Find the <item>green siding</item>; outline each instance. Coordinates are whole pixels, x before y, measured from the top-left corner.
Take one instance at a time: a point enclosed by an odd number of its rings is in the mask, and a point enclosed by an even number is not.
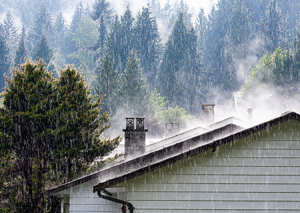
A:
[[[127,200],[133,203],[136,209],[134,213],[143,213],[147,212],[154,213],[176,213],[183,212],[187,213],[204,212],[235,212],[239,213],[244,212],[300,212],[300,185],[300,165],[299,161],[300,151],[300,126],[298,121],[291,120],[263,131],[251,135],[246,138],[229,143],[220,147],[213,153],[209,151],[176,163],[158,170],[130,180],[116,187],[127,186]]]

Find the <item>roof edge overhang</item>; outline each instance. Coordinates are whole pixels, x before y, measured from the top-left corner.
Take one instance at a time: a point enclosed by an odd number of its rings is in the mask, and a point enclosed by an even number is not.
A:
[[[226,144],[233,141],[241,139],[255,133],[269,128],[276,125],[287,121],[293,119],[300,121],[300,115],[294,112],[291,112],[287,114],[273,119],[258,125],[252,127],[247,129],[241,130],[228,136],[221,138],[200,146],[191,149],[181,153],[162,160],[158,162],[143,167],[133,171],[127,173],[123,175],[112,178],[93,186],[93,192],[95,192],[115,185],[147,173],[154,171],[158,169],[188,158],[206,151]],[[122,167],[123,168],[132,164],[143,161],[143,159],[151,157],[156,154],[161,154],[164,150],[182,143],[187,142],[194,142],[191,140],[199,140],[199,137],[203,138],[208,137],[209,134],[213,134],[220,129],[218,129],[203,134],[174,145],[139,157],[125,162],[120,164],[92,174],[83,177],[46,191],[45,194],[49,195],[53,195],[61,191],[68,189],[99,177],[103,175],[109,175],[112,171],[118,167]],[[235,125],[230,124],[225,127],[232,128],[241,128]]]

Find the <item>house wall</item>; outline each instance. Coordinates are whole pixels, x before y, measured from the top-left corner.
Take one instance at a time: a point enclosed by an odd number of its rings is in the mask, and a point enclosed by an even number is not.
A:
[[[176,163],[169,166],[127,181],[114,187],[127,187],[127,200],[133,204],[135,208],[135,213],[194,213],[198,212],[217,213],[234,212],[238,213],[245,212],[300,212],[300,163],[299,159],[300,155],[300,138],[299,134],[300,128],[299,122],[292,120],[252,135],[240,140],[235,141],[217,148],[216,152],[208,151],[204,153]]]
[[[103,199],[98,197],[97,193],[92,193],[92,186],[98,182],[95,179],[94,181],[90,181],[62,192],[56,196],[64,198],[62,200],[63,204],[62,205],[61,213],[76,213],[80,212],[83,213],[94,212],[116,213],[120,213],[122,205],[109,201]],[[111,188],[106,191],[111,192],[114,197],[121,199],[126,199],[126,188]],[[66,209],[66,203],[68,203],[69,211],[65,212],[62,210]]]

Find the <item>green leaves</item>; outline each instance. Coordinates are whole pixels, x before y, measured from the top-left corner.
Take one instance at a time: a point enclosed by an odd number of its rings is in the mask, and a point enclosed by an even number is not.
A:
[[[294,95],[298,94],[299,82],[298,78],[299,74],[298,59],[298,51],[296,47],[293,51],[286,47],[286,50],[282,50],[281,48],[276,49],[274,53],[270,55],[266,54],[260,58],[259,63],[255,65],[251,71],[246,79],[245,83],[242,88],[242,97],[240,101],[242,105],[252,106],[253,107],[257,105],[274,107],[273,106],[276,102],[276,107],[284,109],[286,105],[292,106],[295,98]],[[295,40],[295,46],[299,42],[299,38]]]
[[[152,92],[149,99],[150,106],[149,110],[149,114],[153,117],[158,118],[162,117],[163,111],[165,109],[166,103],[167,105],[169,101],[165,101],[165,97],[161,97],[156,88],[152,91]]]

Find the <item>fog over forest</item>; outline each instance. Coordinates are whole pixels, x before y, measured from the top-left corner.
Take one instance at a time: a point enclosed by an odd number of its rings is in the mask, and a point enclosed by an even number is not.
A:
[[[148,116],[150,121],[160,125],[167,121],[180,121],[185,117],[200,117],[202,103],[215,103],[220,113],[232,114],[236,112],[231,102],[234,93],[239,98],[238,106],[241,110],[252,107],[262,110],[275,104],[278,112],[288,109],[298,109],[298,99],[294,97],[299,87],[298,47],[299,39],[297,33],[299,22],[299,2],[284,0],[280,1],[272,0],[212,0],[195,2],[191,0],[160,0],[127,1],[91,0],[82,1],[54,0],[15,0],[13,1],[0,1],[1,39],[1,58],[0,73],[10,76],[9,68],[17,67],[24,62],[26,58],[43,59],[56,78],[60,75],[60,68],[64,68],[67,64],[72,64],[83,73],[92,90],[92,94],[104,95],[102,111],[108,111],[118,129],[118,120],[130,115],[135,116]],[[1,88],[6,87],[5,79],[1,77]]]
[[[0,212],[41,212],[58,213],[63,209],[68,208],[73,188],[62,188],[70,183],[70,187],[84,185],[87,193],[92,193],[92,187],[77,179],[84,176],[89,184],[101,176],[98,172],[107,164],[120,172],[100,187],[115,187],[115,180],[135,180],[142,186],[147,182],[150,186],[140,199],[150,200],[149,193],[158,202],[157,213],[167,203],[177,212],[183,211],[196,212],[196,206],[207,209],[207,202],[212,202],[212,211],[224,211],[223,202],[233,211],[245,211],[244,204],[256,210],[268,208],[282,211],[299,207],[294,194],[300,190],[295,187],[299,176],[297,172],[299,151],[299,114],[286,111],[300,112],[300,70],[300,0],[90,0],[0,0]],[[164,177],[167,183],[173,184],[168,192],[176,201],[175,205],[161,193],[165,190],[164,181],[154,182],[150,181],[139,181],[136,175],[142,175],[157,169],[159,178]],[[124,151],[122,137],[125,133],[127,150],[135,159],[121,159],[122,154],[113,151]],[[89,201],[97,198],[84,193],[82,201],[93,207],[93,212],[100,209]],[[130,185],[129,193],[142,192],[138,186]],[[228,143],[223,150],[232,154],[219,155],[219,146]],[[54,187],[60,191],[54,197],[46,191]],[[232,193],[232,198],[238,203],[236,208],[228,198],[227,192]],[[232,120],[242,123],[249,117],[247,125],[235,125]],[[186,168],[188,178],[182,178],[182,167]],[[152,206],[139,201],[146,211]],[[192,169],[197,164],[197,169],[208,168],[199,173]],[[180,180],[179,184],[169,177],[169,173]],[[200,156],[197,161],[191,161],[194,154]],[[152,149],[146,151],[146,144],[153,144]],[[108,170],[104,170],[105,177],[110,179]],[[105,203],[108,212],[111,204]],[[159,191],[151,190],[154,185]],[[139,153],[146,158],[138,158]],[[183,199],[176,197],[178,192]],[[253,163],[258,169],[252,169]],[[121,203],[128,205],[127,200]],[[183,187],[181,192],[177,186]],[[214,173],[220,169],[221,173]]]

